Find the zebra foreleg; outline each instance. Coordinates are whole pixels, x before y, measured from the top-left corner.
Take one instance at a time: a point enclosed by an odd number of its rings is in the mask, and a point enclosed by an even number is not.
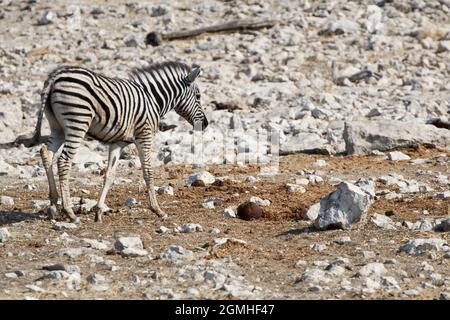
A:
[[[94,207],[95,215],[95,221],[102,222],[102,214],[111,210],[105,203],[106,197],[110,187],[114,181],[116,169],[119,162],[119,159],[123,149],[129,143],[120,142],[122,143],[117,143],[109,145],[108,165],[104,180],[104,184],[101,193],[100,197],[95,208]]]
[[[150,209],[160,217],[163,218],[167,218],[167,215],[159,206],[156,198],[156,194],[154,188],[153,170],[151,166],[151,159],[152,141],[152,136],[145,139],[136,139],[136,145],[138,149],[142,167],[144,179],[146,183],[148,191],[149,203]]]

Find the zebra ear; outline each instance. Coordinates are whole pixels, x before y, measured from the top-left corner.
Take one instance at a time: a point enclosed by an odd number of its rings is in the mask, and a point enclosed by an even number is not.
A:
[[[185,79],[188,84],[189,84],[193,83],[200,73],[200,68],[199,66],[195,66],[191,71],[186,77]]]

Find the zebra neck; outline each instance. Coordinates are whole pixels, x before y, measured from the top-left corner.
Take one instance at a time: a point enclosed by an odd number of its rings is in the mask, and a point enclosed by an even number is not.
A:
[[[182,86],[178,87],[174,87],[174,85],[168,81],[164,79],[155,79],[152,75],[148,74],[138,74],[137,80],[144,88],[147,96],[152,105],[153,105],[157,108],[160,118],[161,118],[175,107],[176,104],[183,92]]]

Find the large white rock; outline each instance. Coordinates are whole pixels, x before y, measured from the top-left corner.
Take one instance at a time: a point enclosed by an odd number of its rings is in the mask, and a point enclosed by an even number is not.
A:
[[[449,251],[450,249],[446,241],[438,238],[433,238],[425,239],[417,238],[419,239],[408,240],[406,243],[399,247],[399,252],[405,252],[411,255],[415,256],[419,256],[431,251]]]
[[[383,119],[379,121],[355,121],[346,123],[343,136],[345,141],[347,154],[366,154],[373,150],[386,151],[398,148],[415,146],[420,144],[424,144],[439,147],[450,148],[450,131],[445,129],[438,128],[432,125],[413,122],[407,122]]]
[[[373,181],[369,183],[362,180],[359,183],[361,187],[347,182],[343,182],[338,185],[337,190],[322,198],[320,202],[320,207],[319,214],[314,223],[318,229],[327,229],[334,228],[349,229],[350,225],[363,219],[364,219],[368,209],[374,200],[374,194],[375,194]]]

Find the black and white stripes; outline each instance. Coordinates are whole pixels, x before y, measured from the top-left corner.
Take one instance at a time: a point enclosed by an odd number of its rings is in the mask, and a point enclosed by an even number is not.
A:
[[[62,152],[58,159],[58,166],[62,197],[63,208],[72,220],[77,220],[71,207],[68,181],[71,163],[82,141],[86,135],[109,145],[109,160],[103,189],[97,205],[97,220],[101,220],[101,213],[109,209],[105,204],[106,195],[114,178],[114,174],[121,151],[128,144],[134,142],[138,148],[143,168],[144,178],[147,184],[151,209],[160,216],[166,215],[158,206],[154,191],[150,155],[154,134],[157,130],[160,119],[168,112],[173,109],[195,127],[205,129],[208,123],[200,104],[200,95],[198,87],[194,81],[201,71],[198,67],[190,68],[183,63],[168,62],[134,70],[129,79],[110,78],[81,67],[65,66],[58,68],[51,73],[44,85],[42,96],[42,105],[34,137],[37,141],[40,136],[40,129],[44,111],[50,124],[51,135],[47,144],[42,147],[41,154],[49,182],[51,206],[49,210],[52,215],[56,214],[56,206],[58,195],[51,165],[55,153],[62,147]]]

